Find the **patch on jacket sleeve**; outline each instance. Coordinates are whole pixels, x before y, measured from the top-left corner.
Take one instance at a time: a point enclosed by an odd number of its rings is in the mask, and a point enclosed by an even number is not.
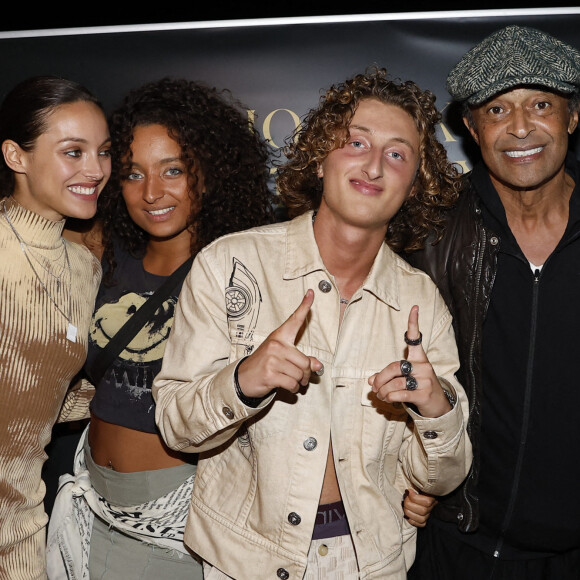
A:
[[[262,299],[260,290],[256,279],[253,274],[249,271],[241,261],[234,257],[232,272],[225,293],[226,310],[229,323],[235,326],[235,338],[251,340],[257,323]]]

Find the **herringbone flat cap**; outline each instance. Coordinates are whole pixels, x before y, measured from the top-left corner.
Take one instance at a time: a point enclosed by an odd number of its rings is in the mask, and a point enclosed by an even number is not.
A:
[[[497,94],[517,86],[526,85],[537,85],[568,94],[580,88],[580,52],[571,46],[539,30],[514,25],[502,29],[489,36],[466,53],[449,74],[447,78],[447,90],[455,100],[466,101],[470,105],[478,105]]]

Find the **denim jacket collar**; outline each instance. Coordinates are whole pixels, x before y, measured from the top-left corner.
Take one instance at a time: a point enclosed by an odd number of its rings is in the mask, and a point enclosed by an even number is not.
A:
[[[308,275],[316,271],[327,271],[319,252],[314,235],[312,224],[312,210],[290,221],[287,231],[284,279],[289,280]],[[399,281],[400,271],[395,264],[399,259],[384,242],[380,248],[370,272],[360,290],[372,293],[376,298],[397,310],[399,309]],[[360,292],[356,292],[354,299]]]

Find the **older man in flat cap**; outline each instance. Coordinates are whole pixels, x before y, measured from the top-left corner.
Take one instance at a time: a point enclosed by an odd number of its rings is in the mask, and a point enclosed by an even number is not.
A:
[[[482,159],[465,178],[465,187],[447,225],[447,234],[441,241],[409,256],[409,262],[427,271],[439,287],[453,315],[461,362],[458,377],[470,399],[469,433],[474,447],[474,460],[470,474],[458,491],[439,499],[425,528],[420,530],[416,561],[408,578],[424,580],[578,580],[580,576],[580,505],[576,493],[580,472],[576,443],[579,436],[580,384],[580,177],[578,161],[568,148],[569,137],[577,127],[580,80],[580,51],[540,31],[511,25],[495,33],[467,52],[447,77],[448,92],[463,105],[464,124],[479,147]]]

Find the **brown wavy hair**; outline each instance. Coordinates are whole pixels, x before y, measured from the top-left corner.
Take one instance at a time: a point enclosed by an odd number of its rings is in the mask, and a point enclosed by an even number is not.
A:
[[[122,195],[122,184],[131,155],[131,145],[135,127],[156,124],[166,127],[170,135],[181,146],[182,158],[187,168],[191,196],[198,200],[193,204],[188,227],[191,234],[191,252],[194,256],[200,249],[222,235],[275,221],[273,188],[269,187],[269,147],[250,123],[243,105],[226,90],[219,90],[191,80],[166,77],[146,84],[129,92],[119,107],[110,117],[112,168],[111,177],[99,200],[97,217],[101,222],[105,254],[110,270],[107,281],[111,280],[114,267],[112,240],[116,239],[135,257],[140,258],[144,255],[149,236],[131,220]],[[196,191],[199,172],[203,175],[204,193]]]
[[[286,160],[278,169],[277,188],[291,218],[319,207],[323,190],[322,181],[317,174],[319,166],[331,151],[344,146],[349,138],[348,127],[360,102],[367,99],[374,99],[387,104],[398,106],[413,118],[420,137],[420,164],[415,184],[414,195],[408,198],[390,222],[386,236],[386,243],[396,252],[406,252],[421,249],[430,235],[437,241],[443,236],[445,212],[456,202],[461,185],[461,174],[456,166],[448,160],[446,150],[436,137],[435,128],[442,118],[435,106],[435,97],[431,91],[422,90],[412,81],[399,82],[389,79],[384,68],[372,67],[350,79],[330,87],[320,99],[318,108],[311,109],[284,148]]]

